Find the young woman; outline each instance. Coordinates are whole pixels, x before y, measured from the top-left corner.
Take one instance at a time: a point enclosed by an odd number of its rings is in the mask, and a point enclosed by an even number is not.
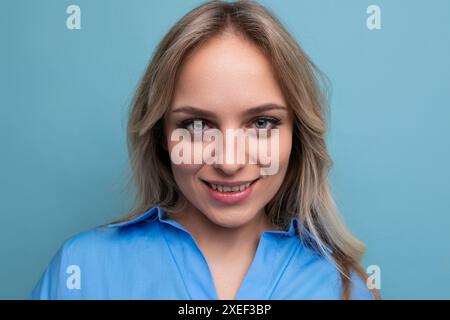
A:
[[[365,286],[367,276],[358,263],[364,251],[364,245],[349,233],[341,221],[329,191],[327,176],[331,163],[325,143],[325,112],[327,105],[321,82],[325,78],[276,18],[262,6],[252,1],[223,2],[212,1],[195,8],[174,25],[159,45],[153,56],[134,98],[129,118],[128,137],[131,165],[137,190],[136,207],[125,219],[77,235],[67,240],[54,257],[29,298],[38,299],[370,299],[379,298],[378,292]],[[276,142],[269,148],[271,154],[276,154],[276,171],[265,175],[262,162],[206,161],[191,163],[173,161],[181,142],[172,135],[179,128],[191,133],[223,132],[227,143],[226,129],[256,132],[259,141],[263,140],[262,131],[277,129]],[[213,142],[182,142],[185,152],[198,146],[205,147]],[[223,150],[218,149],[210,154],[215,156]],[[250,158],[247,146],[243,153]]]

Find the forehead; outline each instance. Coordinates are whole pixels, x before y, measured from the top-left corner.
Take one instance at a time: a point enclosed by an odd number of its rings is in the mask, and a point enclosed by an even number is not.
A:
[[[247,106],[249,107],[269,102],[281,104],[285,103],[270,62],[254,44],[240,37],[230,33],[226,33],[212,38],[192,52],[185,60],[179,74],[174,94],[173,106],[188,104],[217,111],[223,110],[232,111],[236,108],[242,109]]]

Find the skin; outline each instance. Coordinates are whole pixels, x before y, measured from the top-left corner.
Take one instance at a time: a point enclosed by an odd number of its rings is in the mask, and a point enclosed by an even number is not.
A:
[[[279,155],[279,169],[277,174],[261,176],[259,164],[172,164],[173,175],[182,193],[181,197],[187,201],[187,206],[179,213],[171,214],[171,218],[181,224],[191,233],[209,265],[219,299],[233,299],[250,267],[257,249],[262,231],[279,229],[270,222],[264,212],[265,205],[275,196],[285,177],[292,145],[293,117],[287,106],[281,90],[275,78],[271,64],[255,45],[230,30],[210,39],[192,52],[185,60],[179,74],[172,102],[164,118],[164,124],[167,140],[166,148],[170,151],[176,143],[170,140],[170,133],[179,127],[180,121],[199,118],[196,114],[176,111],[185,105],[212,112],[212,116],[206,119],[201,117],[209,127],[220,129],[224,133],[226,128],[257,128],[255,121],[262,116],[280,119],[279,123],[273,127],[268,121],[262,122],[266,128],[278,128],[280,136]],[[255,184],[253,192],[246,200],[232,204],[224,204],[210,197],[202,180],[239,181],[253,180],[261,177]],[[267,103],[274,103],[284,108],[264,111],[243,116],[245,112],[252,108]]]

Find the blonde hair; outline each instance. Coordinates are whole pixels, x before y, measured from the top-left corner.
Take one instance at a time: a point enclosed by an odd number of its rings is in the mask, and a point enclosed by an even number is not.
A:
[[[281,24],[274,15],[255,1],[209,1],[185,14],[168,32],[157,47],[132,102],[127,130],[128,138],[128,147],[132,171],[132,180],[137,188],[134,207],[128,215],[118,221],[126,221],[137,217],[156,205],[171,211],[179,199],[180,192],[171,172],[169,155],[163,144],[165,137],[162,121],[164,115],[171,102],[179,69],[187,55],[195,48],[215,35],[228,30],[233,30],[258,46],[273,65],[274,72],[288,105],[292,109],[295,120],[292,148],[287,175],[279,191],[266,206],[265,211],[274,224],[283,228],[287,226],[292,217],[297,217],[302,227],[313,236],[311,244],[335,264],[341,275],[343,299],[350,299],[351,270],[366,280],[368,276],[358,264],[365,250],[364,244],[354,237],[343,224],[329,190],[328,173],[332,163],[327,150],[325,139],[326,128],[325,123],[328,107],[327,97],[324,92],[327,87],[327,79]],[[373,290],[375,297],[380,298],[378,291]],[[307,238],[302,230],[302,238]]]

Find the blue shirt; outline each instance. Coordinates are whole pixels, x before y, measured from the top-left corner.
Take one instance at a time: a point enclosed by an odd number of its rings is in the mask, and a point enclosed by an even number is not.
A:
[[[33,299],[218,299],[212,276],[206,260],[191,234],[181,225],[168,217],[161,207],[155,207],[134,220],[103,226],[78,234],[65,241],[53,258],[28,298]],[[341,299],[341,285],[339,273],[333,264],[299,237],[299,221],[293,218],[287,231],[263,231],[253,261],[234,299]],[[352,299],[375,299],[361,278],[353,274]]]

